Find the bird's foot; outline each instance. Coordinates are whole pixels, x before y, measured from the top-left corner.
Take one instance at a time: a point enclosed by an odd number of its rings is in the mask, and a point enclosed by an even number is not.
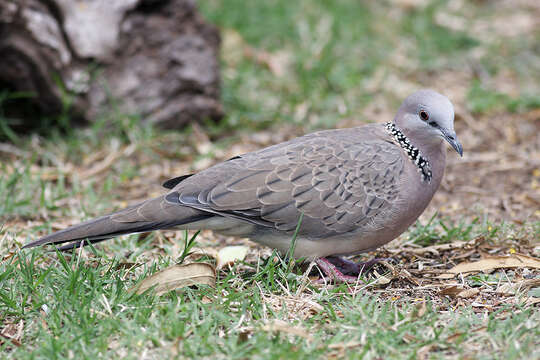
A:
[[[320,283],[326,282],[326,279],[333,280],[336,282],[345,283],[356,283],[358,280],[358,276],[355,276],[344,274],[342,270],[327,258],[317,258],[316,263],[321,270],[326,276],[316,281]]]
[[[376,264],[382,261],[392,261],[392,259],[384,258],[375,258],[365,262],[356,263],[341,257],[333,256],[323,258],[316,259],[316,263],[326,276],[327,277],[319,280],[323,283],[326,279],[330,279],[336,282],[349,283],[357,283],[359,276],[368,271]]]

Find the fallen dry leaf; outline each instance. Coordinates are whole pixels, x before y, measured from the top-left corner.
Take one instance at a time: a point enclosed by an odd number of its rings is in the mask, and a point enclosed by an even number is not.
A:
[[[205,263],[193,263],[189,264],[174,265],[154,274],[147,278],[131,289],[131,291],[136,291],[137,294],[142,294],[147,290],[154,287],[154,290],[158,296],[162,295],[172,290],[188,286],[202,284],[211,286],[215,286],[215,271],[212,265]]]
[[[468,275],[475,272],[486,271],[502,268],[531,268],[540,269],[540,260],[532,257],[521,254],[514,254],[510,256],[490,256],[478,261],[470,262],[464,262],[457,265],[450,269],[445,273],[438,276],[439,279],[450,279],[459,274]]]
[[[227,265],[232,264],[237,261],[241,261],[244,260],[248,252],[248,246],[228,246],[219,250],[216,258],[217,262],[216,269],[220,269]]]
[[[457,286],[451,286],[440,291],[439,294],[444,296],[445,295],[454,297],[462,291],[464,289],[462,289]]]
[[[474,288],[470,289],[464,289],[457,286],[451,286],[440,291],[440,295],[445,295],[453,297],[465,298],[469,298],[475,296],[479,293],[479,290]]]
[[[462,298],[470,298],[475,296],[479,294],[480,290],[475,288],[471,288],[473,289],[468,289],[464,290],[457,294],[457,297]]]

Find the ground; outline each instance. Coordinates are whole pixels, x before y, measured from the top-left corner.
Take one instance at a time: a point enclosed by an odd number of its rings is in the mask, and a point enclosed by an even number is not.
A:
[[[203,14],[222,29],[223,101],[228,115],[221,124],[208,123],[177,132],[165,132],[139,125],[137,116],[109,110],[88,129],[75,129],[65,125],[46,134],[14,135],[2,124],[3,141],[0,145],[0,348],[6,358],[98,357],[147,358],[320,358],[538,358],[540,351],[540,269],[540,48],[540,7],[537,1],[459,1],[396,0],[383,2],[247,1],[201,1]],[[303,265],[292,266],[269,250],[242,239],[225,238],[205,231],[195,237],[194,252],[184,262],[206,260],[213,264],[217,251],[235,244],[249,247],[245,260],[217,271],[214,287],[194,286],[156,296],[150,291],[139,296],[129,289],[182,258],[185,233],[168,231],[125,237],[73,254],[48,253],[43,250],[21,251],[21,245],[44,234],[164,192],[160,184],[169,178],[197,171],[238,154],[267,146],[316,129],[351,126],[391,120],[402,98],[422,86],[433,88],[449,96],[456,107],[456,131],[464,147],[463,159],[449,149],[447,170],[441,187],[418,223],[397,239],[377,251],[353,258],[362,261],[374,256],[393,259],[380,264],[353,285],[317,283],[318,272]],[[458,265],[470,272],[444,275]]]

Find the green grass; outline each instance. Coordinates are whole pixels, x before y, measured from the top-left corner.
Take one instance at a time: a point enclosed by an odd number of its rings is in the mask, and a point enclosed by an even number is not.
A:
[[[225,55],[223,99],[228,115],[225,123],[235,128],[258,128],[284,121],[298,123],[309,129],[335,126],[340,120],[353,117],[362,121],[377,122],[377,118],[366,118],[364,109],[375,97],[389,97],[389,106],[398,105],[401,100],[400,89],[412,77],[417,77],[421,86],[434,88],[444,92],[448,85],[437,82],[438,78],[429,74],[447,71],[469,71],[469,83],[462,83],[463,91],[470,90],[468,105],[476,114],[501,109],[498,97],[504,97],[503,109],[522,111],[538,107],[539,53],[535,42],[540,33],[538,29],[509,41],[499,38],[490,41],[484,40],[485,34],[471,32],[467,25],[460,30],[454,30],[439,24],[437,18],[442,14],[450,13],[463,18],[466,25],[492,21],[496,8],[468,3],[456,13],[446,1],[431,1],[427,6],[400,12],[384,3],[371,4],[357,1],[301,1],[293,2],[281,0],[258,2],[228,1],[226,6],[221,1],[211,0],[200,3],[205,16],[224,30],[237,32],[247,44],[269,52],[282,51],[291,55],[289,69],[285,76],[277,77],[268,69],[245,57],[231,63]],[[490,79],[503,70],[511,71],[522,90],[518,97],[505,94]],[[498,95],[485,98],[485,92]],[[477,77],[478,71],[483,74],[481,82]],[[298,111],[301,106],[307,106],[307,111]]]
[[[530,359],[538,358],[540,317],[537,307],[526,306],[518,295],[515,303],[497,306],[496,310],[482,310],[469,304],[458,307],[446,297],[416,292],[387,296],[370,287],[351,295],[346,285],[317,287],[304,277],[302,269],[266,257],[220,273],[216,287],[186,288],[157,298],[150,292],[138,296],[128,291],[145,277],[177,261],[181,250],[161,235],[124,237],[95,248],[84,255],[48,253],[43,250],[18,250],[22,244],[61,225],[99,215],[160,190],[161,174],[156,174],[155,164],[190,162],[210,154],[197,154],[190,129],[166,133],[139,123],[140,118],[111,110],[85,129],[72,127],[65,115],[47,122],[61,124],[37,135],[21,136],[10,131],[16,120],[4,118],[0,108],[0,136],[23,153],[0,160],[0,331],[23,324],[20,347],[0,336],[0,359],[83,358],[269,358],[415,358],[429,349],[429,358]],[[274,55],[283,51],[288,57],[284,76],[279,76],[247,56],[234,57],[224,49],[222,64],[222,99],[228,116],[219,124],[207,124],[204,128],[219,149],[226,148],[243,134],[260,130],[279,131],[281,124],[306,131],[344,124],[387,121],[411,85],[468,94],[462,105],[481,119],[493,113],[521,113],[540,108],[538,29],[509,40],[499,36],[492,40],[471,28],[481,22],[491,22],[499,9],[485,2],[464,2],[464,9],[449,9],[449,2],[431,1],[425,8],[401,8],[391,2],[284,0],[252,1],[207,1],[199,2],[203,15],[221,28],[223,34],[239,34],[243,45]],[[488,219],[448,218],[437,216],[414,225],[400,241],[426,246],[485,236],[491,244],[531,242],[540,237],[540,224],[494,223]],[[131,147],[133,151],[121,156],[102,174],[85,178],[80,174],[102,160],[87,160],[99,149],[111,154]],[[438,17],[447,12],[463,18],[470,28],[451,29],[441,24]],[[302,336],[270,328],[279,319],[298,329]],[[503,73],[518,91],[510,93],[499,87],[497,76]],[[481,274],[466,281],[471,287],[500,279]],[[27,95],[0,93],[0,105],[11,97]],[[460,82],[446,83],[449,74],[459,76]],[[199,237],[200,246],[216,246]],[[417,305],[424,302],[428,305],[425,314]],[[136,268],[125,267],[126,262],[139,264]]]
[[[307,287],[308,294],[297,299],[317,303],[316,312],[305,317],[300,313],[290,313],[287,307],[269,303],[267,297],[293,295],[305,280],[301,276],[286,272],[287,267],[270,261],[261,264],[259,271],[238,273],[233,271],[219,279],[215,289],[207,287],[188,288],[157,298],[150,293],[135,295],[128,289],[150,273],[169,264],[168,260],[159,261],[136,272],[118,266],[120,261],[100,256],[91,260],[34,250],[20,253],[0,266],[0,283],[9,285],[0,287],[0,303],[3,321],[25,319],[26,328],[22,346],[13,348],[6,342],[2,347],[11,358],[69,358],[75,356],[89,358],[112,358],[169,357],[175,354],[190,358],[210,357],[229,358],[303,358],[323,356],[333,344],[348,357],[413,358],[422,347],[434,346],[440,359],[446,354],[464,355],[463,344],[474,342],[477,346],[498,348],[497,356],[506,359],[526,357],[534,347],[540,333],[536,325],[540,320],[538,312],[531,308],[503,308],[486,316],[469,308],[459,309],[459,317],[449,304],[434,305],[427,299],[427,311],[420,315],[414,304],[382,301],[374,295],[348,295],[345,286],[322,289]],[[265,329],[268,319],[284,321],[302,329],[308,338]],[[477,358],[491,358],[488,354],[477,353]],[[502,320],[500,315],[506,311],[514,311]]]
[[[496,111],[523,112],[532,109],[536,109],[540,108],[540,95],[527,94],[516,97],[512,97],[506,94],[493,90],[485,89],[480,83],[476,81],[472,85],[468,94],[469,98],[469,107],[473,113],[478,114]]]

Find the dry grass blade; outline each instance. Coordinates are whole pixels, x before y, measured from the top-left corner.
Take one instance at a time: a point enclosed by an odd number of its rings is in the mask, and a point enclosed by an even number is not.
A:
[[[234,64],[238,63],[241,59],[243,57],[252,61],[259,65],[266,67],[277,77],[282,77],[286,75],[289,70],[292,57],[289,52],[282,50],[274,52],[270,52],[250,46],[244,39],[240,33],[232,29],[225,29],[223,32],[223,55],[228,62]]]
[[[84,170],[80,172],[80,176],[84,179],[92,177],[102,173],[109,169],[116,161],[123,156],[128,156],[132,154],[135,149],[135,145],[131,145],[127,146],[121,151],[110,152],[102,161],[95,164],[90,169]]]
[[[516,293],[525,291],[540,286],[540,278],[535,278],[533,279],[527,279],[519,281],[512,283],[506,283],[502,284],[496,289],[496,293],[500,294],[509,295],[515,295]]]
[[[262,330],[269,332],[279,332],[294,335],[310,340],[312,339],[312,337],[305,328],[298,326],[294,326],[289,323],[285,321],[276,319],[276,320],[270,322],[262,326]]]
[[[130,290],[140,294],[153,287],[158,296],[165,294],[169,291],[192,285],[198,285],[202,284],[211,286],[215,286],[215,271],[212,265],[204,263],[193,263],[189,264],[174,265],[163,270],[145,279],[132,289]]]
[[[447,272],[437,277],[440,279],[448,279],[452,278],[456,275],[461,274],[467,275],[471,273],[483,271],[488,271],[500,268],[529,268],[540,269],[540,260],[536,258],[520,254],[514,254],[510,256],[493,256],[487,257],[478,261],[461,263],[446,271]]]
[[[468,247],[477,245],[485,239],[481,237],[468,241],[456,241],[451,243],[441,244],[423,247],[417,248],[412,248],[404,247],[397,249],[388,249],[392,253],[400,253],[406,251],[413,254],[420,255],[428,253],[431,253],[437,256],[442,252],[456,249],[460,249]]]

